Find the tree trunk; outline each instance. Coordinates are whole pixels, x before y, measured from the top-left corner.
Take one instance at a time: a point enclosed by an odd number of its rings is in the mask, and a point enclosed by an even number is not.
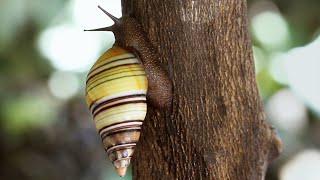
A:
[[[149,106],[147,117],[142,128],[142,133],[133,158],[133,179],[222,179],[263,179],[268,163],[279,154],[282,144],[266,121],[256,84],[250,38],[248,32],[247,6],[245,0],[204,0],[200,1],[144,0],[122,0],[123,14],[127,16],[129,12],[141,22],[149,38],[163,58],[163,65],[168,70],[174,86],[173,90],[174,96],[172,108],[166,111],[158,111]]]

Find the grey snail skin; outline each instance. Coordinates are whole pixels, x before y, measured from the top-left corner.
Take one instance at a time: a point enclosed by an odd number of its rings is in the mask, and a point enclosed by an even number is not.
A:
[[[106,51],[94,64],[87,75],[86,86],[86,102],[92,114],[97,129],[100,135],[105,149],[109,158],[114,165],[120,177],[125,175],[136,145],[139,139],[141,127],[146,115],[148,102],[156,109],[167,109],[171,107],[172,95],[172,82],[168,74],[160,63],[160,57],[154,46],[153,46],[143,30],[142,25],[134,18],[129,16],[125,16],[118,19],[99,6],[98,6],[103,12],[111,18],[114,22],[112,26],[84,31],[110,31],[114,33],[115,39],[115,43],[112,48]]]

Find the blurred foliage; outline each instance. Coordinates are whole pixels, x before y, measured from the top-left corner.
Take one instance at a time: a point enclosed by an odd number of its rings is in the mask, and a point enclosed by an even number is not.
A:
[[[70,72],[80,79],[81,86],[77,93],[70,98],[62,99],[53,95],[48,86],[48,82],[52,74],[57,71],[39,51],[37,44],[40,33],[54,24],[58,24],[68,18],[70,13],[67,8],[69,1],[59,0],[54,1],[44,0],[38,1],[24,0],[1,0],[0,5],[0,98],[1,102],[0,107],[0,166],[1,170],[0,179],[50,180],[63,179],[91,180],[96,179],[117,179],[114,169],[106,159],[100,140],[93,126],[92,119],[86,106],[83,93],[85,73],[81,72]],[[270,73],[271,56],[279,51],[285,51],[297,46],[305,45],[315,38],[320,32],[320,0],[273,0],[274,4],[289,25],[290,41],[282,50],[266,48],[253,34],[252,41],[254,46],[258,48],[262,55],[256,58],[257,79],[261,96],[265,102],[280,89],[288,86],[275,80]],[[284,155],[270,167],[266,179],[278,179],[279,168],[303,146],[320,147],[320,130],[319,117],[312,111],[308,109],[308,125],[304,130],[294,137],[298,141],[292,141],[292,135],[280,130],[280,134],[285,142],[286,147],[291,142],[296,144],[292,150]],[[248,0],[250,20],[259,10],[252,8],[259,0]],[[131,179],[130,170],[126,178]]]

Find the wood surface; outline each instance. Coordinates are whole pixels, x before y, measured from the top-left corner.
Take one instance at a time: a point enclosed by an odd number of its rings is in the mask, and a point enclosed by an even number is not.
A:
[[[122,0],[123,14],[134,16],[143,26],[152,43],[161,55],[163,64],[173,81],[173,105],[167,110],[156,110],[149,105],[146,119],[143,125],[140,139],[137,145],[133,159],[133,179],[222,179],[263,179],[268,165],[281,151],[281,142],[267,122],[258,92],[256,83],[252,50],[248,29],[247,5],[245,0],[206,0],[198,1],[187,0],[183,1],[161,0]]]

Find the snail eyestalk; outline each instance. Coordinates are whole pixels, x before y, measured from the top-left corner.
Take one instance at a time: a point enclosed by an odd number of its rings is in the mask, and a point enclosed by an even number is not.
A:
[[[106,27],[94,29],[85,30],[87,29],[83,30],[85,31],[111,31],[114,29],[112,27],[114,26],[108,26],[110,27]]]
[[[114,21],[114,25],[106,27],[93,29],[86,30],[86,29],[83,31],[112,31],[114,30],[114,26],[118,25],[120,24],[120,20],[111,14],[109,13],[100,6],[97,7],[102,10],[108,17]]]
[[[105,10],[100,6],[97,7],[102,10],[108,17],[111,17],[109,18],[113,20],[115,24],[119,24],[120,22],[120,20]]]

